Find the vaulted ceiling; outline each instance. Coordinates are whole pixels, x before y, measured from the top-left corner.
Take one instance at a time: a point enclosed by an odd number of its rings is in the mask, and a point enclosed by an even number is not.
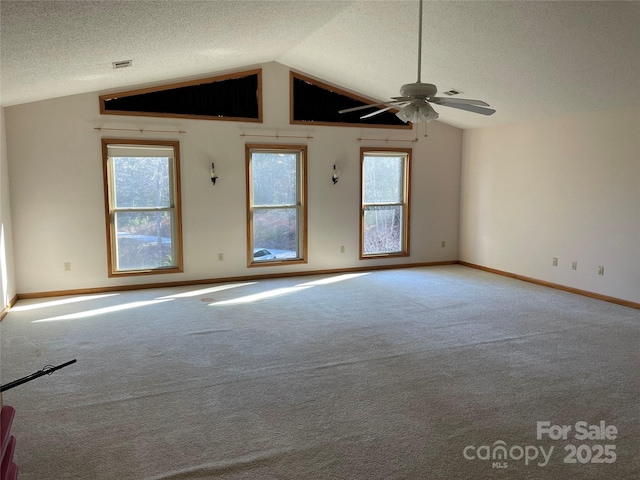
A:
[[[0,104],[6,106],[80,93],[128,88],[226,72],[274,61],[318,79],[380,102],[398,94],[400,86],[417,80],[418,30],[418,0],[297,0],[117,1],[0,1]],[[421,81],[437,84],[440,92],[453,89],[463,92],[459,97],[486,100],[498,113],[488,117],[437,106],[441,122],[465,128],[501,125],[624,106],[640,106],[640,2],[586,1],[428,1],[424,3]],[[111,62],[133,59],[132,68],[113,69]]]

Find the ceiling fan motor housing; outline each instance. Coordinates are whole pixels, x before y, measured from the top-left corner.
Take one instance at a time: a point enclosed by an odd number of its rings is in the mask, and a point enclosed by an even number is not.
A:
[[[426,99],[436,95],[437,91],[437,87],[435,85],[427,83],[414,83],[406,84],[401,87],[400,92],[401,96],[406,97],[411,97],[422,98]]]

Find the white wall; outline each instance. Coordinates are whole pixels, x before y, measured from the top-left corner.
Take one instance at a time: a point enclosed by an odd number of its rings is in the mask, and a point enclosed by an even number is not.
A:
[[[413,139],[416,131],[391,129],[289,125],[289,69],[277,63],[263,64],[264,124],[253,123],[99,115],[97,92],[5,108],[11,183],[11,201],[15,241],[16,281],[18,293],[46,292],[118,285],[212,279],[222,277],[394,264],[457,260],[458,256],[462,130],[435,122],[429,123],[429,137],[425,138],[421,127],[418,142],[384,142],[388,138]],[[100,141],[101,137],[180,139],[185,272],[180,274],[108,279]],[[309,263],[305,265],[275,266],[248,269],[246,263],[245,162],[244,143],[308,144],[308,233]],[[386,146],[413,147],[411,231],[411,256],[399,259],[359,260],[359,150],[361,146]],[[187,134],[177,134],[97,131],[94,127],[177,129],[186,130]],[[241,137],[241,133],[249,134],[312,135],[312,139]],[[337,186],[331,183],[332,166],[337,161],[342,177]],[[210,164],[213,160],[219,177],[218,183],[212,187],[209,177]],[[64,272],[64,262],[71,262],[72,271]],[[358,137],[381,139],[377,141],[358,141]],[[218,253],[224,253],[224,261],[218,261]],[[346,253],[340,254],[340,245],[345,245]]]
[[[464,131],[463,146],[460,259],[467,262],[634,302],[640,301],[640,113],[638,107],[583,114],[520,125]],[[604,276],[597,275],[599,266],[605,266]],[[558,267],[552,265],[552,257],[558,257]],[[577,261],[577,270],[571,270],[571,261]]]
[[[4,108],[0,108],[0,296],[0,310],[5,308],[16,294],[14,263],[13,258],[12,224],[11,220],[10,201],[9,179],[6,142],[4,114]]]

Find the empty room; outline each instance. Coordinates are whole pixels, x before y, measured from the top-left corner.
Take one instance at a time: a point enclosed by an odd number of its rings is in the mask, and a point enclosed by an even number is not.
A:
[[[637,479],[640,473],[640,107],[640,2],[353,0],[0,1],[0,427],[2,479],[43,480],[274,480]]]

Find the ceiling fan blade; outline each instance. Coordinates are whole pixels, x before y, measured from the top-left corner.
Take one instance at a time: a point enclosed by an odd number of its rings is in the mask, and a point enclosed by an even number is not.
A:
[[[396,106],[406,102],[406,100],[392,100],[384,103],[372,104],[356,107],[340,110],[338,113],[342,114],[365,109],[370,108],[382,106]]]
[[[385,106],[390,102],[383,102],[385,103],[372,104],[356,107],[340,110],[338,113],[342,114],[356,111],[364,109],[371,108],[379,106]]]
[[[481,114],[486,115],[491,115],[496,112],[496,110],[479,106],[467,104],[454,103],[450,103],[447,101],[441,101],[438,105],[450,107],[463,110]]]
[[[387,107],[383,109],[379,109],[375,111],[360,117],[360,119],[364,119],[369,118],[389,110],[396,107],[396,105],[390,105],[392,106],[387,106]]]
[[[393,100],[400,101],[410,101],[415,99],[415,97],[409,97],[403,96],[405,97],[392,97]]]
[[[450,104],[465,104],[482,106],[489,107],[490,105],[484,101],[478,100],[467,99],[455,98],[433,97],[429,100],[434,103],[444,105],[448,102]]]

